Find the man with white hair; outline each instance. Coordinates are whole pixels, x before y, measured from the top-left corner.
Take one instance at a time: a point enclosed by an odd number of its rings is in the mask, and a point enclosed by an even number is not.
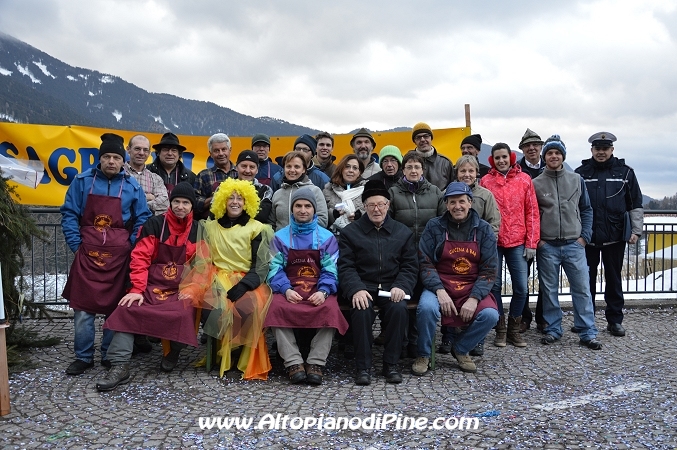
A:
[[[210,157],[214,165],[199,172],[196,177],[194,185],[197,200],[196,211],[198,218],[207,218],[208,216],[213,194],[220,183],[226,179],[231,178],[237,178],[237,170],[229,158],[231,153],[231,142],[229,137],[223,133],[218,133],[211,136],[207,143],[209,150]]]

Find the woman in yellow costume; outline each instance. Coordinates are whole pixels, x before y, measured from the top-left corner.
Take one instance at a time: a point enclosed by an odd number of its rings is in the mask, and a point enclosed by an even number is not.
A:
[[[270,259],[269,245],[273,235],[272,228],[253,219],[258,211],[260,201],[252,183],[242,180],[228,179],[221,183],[212,200],[211,208],[214,218],[202,222],[195,258],[181,284],[181,296],[194,306],[212,310],[202,330],[207,334],[219,340],[218,355],[220,359],[220,377],[231,367],[231,350],[243,347],[236,367],[243,373],[243,379],[266,379],[271,367],[263,331],[263,324],[272,296],[269,286],[265,283]]]

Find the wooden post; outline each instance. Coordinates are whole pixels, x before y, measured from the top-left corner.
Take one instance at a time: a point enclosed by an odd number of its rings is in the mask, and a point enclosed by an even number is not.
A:
[[[10,407],[9,381],[8,372],[7,351],[5,330],[8,326],[8,324],[0,324],[0,416],[4,416],[9,414],[11,410]]]
[[[470,129],[471,127],[470,110],[470,106],[469,104],[465,104],[465,117],[466,127]]]

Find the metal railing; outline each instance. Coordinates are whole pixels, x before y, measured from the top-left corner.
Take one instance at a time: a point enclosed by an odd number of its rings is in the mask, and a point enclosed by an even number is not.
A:
[[[660,297],[677,298],[677,211],[645,211],[645,221],[643,235],[636,245],[627,245],[623,271],[622,270],[625,297]],[[46,235],[45,241],[34,237],[32,249],[24,248],[25,263],[23,273],[24,283],[22,290],[28,299],[48,305],[68,305],[61,295],[74,257],[65,242],[61,228],[59,208],[31,208],[30,211]],[[537,267],[533,263],[529,279],[529,292],[533,293],[538,292]],[[504,265],[503,270],[504,294],[511,294],[511,285],[509,275]],[[559,290],[562,295],[568,295],[568,282],[563,272],[560,276]],[[603,265],[599,266],[597,293],[604,293]]]

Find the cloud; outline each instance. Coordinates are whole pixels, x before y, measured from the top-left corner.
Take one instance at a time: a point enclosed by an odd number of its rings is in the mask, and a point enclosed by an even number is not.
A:
[[[308,0],[239,2],[160,0],[108,0],[104,1],[4,0],[0,7],[0,29],[70,64],[116,75],[147,90],[214,102],[251,116],[270,116],[333,132],[345,132],[365,125],[375,130],[411,125],[423,119],[435,127],[464,126],[463,104],[471,104],[473,131],[480,132],[487,142],[503,141],[515,146],[527,126],[546,136],[558,132],[568,144],[570,162],[589,157],[588,135],[605,128],[620,137],[616,152],[636,169],[645,192],[654,196],[677,192],[677,182],[671,169],[677,150],[677,102],[677,5],[671,0],[544,2],[535,0],[470,2],[434,0],[317,2]]]

